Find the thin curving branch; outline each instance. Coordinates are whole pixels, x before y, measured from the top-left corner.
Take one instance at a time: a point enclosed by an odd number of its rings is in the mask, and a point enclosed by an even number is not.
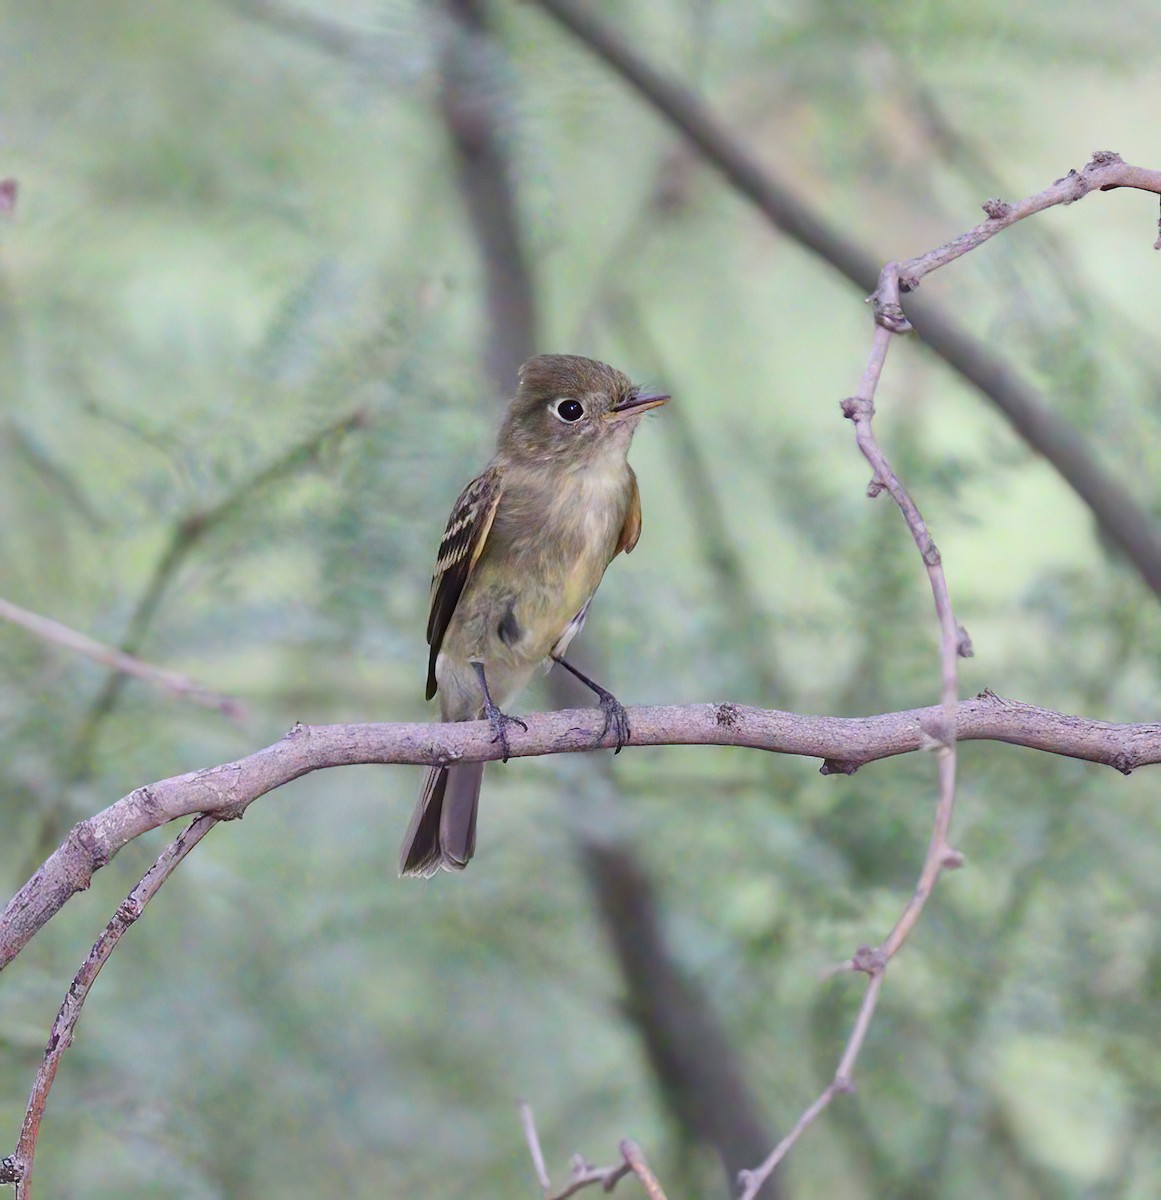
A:
[[[892,306],[896,311],[890,320],[894,332],[908,332],[911,327],[902,314],[899,294],[914,291],[925,276],[953,262],[981,246],[997,234],[1017,222],[1055,206],[1072,204],[1095,191],[1109,191],[1126,187],[1161,195],[1161,171],[1141,168],[1126,163],[1114,152],[1098,151],[1080,172],[1071,169],[1067,175],[1040,191],[1011,204],[995,198],[982,205],[987,219],[938,247],[906,261],[888,263],[881,271],[878,285],[870,297],[877,310]],[[1152,248],[1161,249],[1161,236]]]
[[[956,794],[956,710],[958,699],[958,657],[971,655],[970,639],[956,621],[940,554],[921,513],[884,455],[873,430],[874,399],[893,338],[907,328],[891,277],[886,284],[887,295],[876,303],[876,323],[870,356],[857,394],[842,403],[842,414],[853,422],[857,446],[874,471],[867,495],[873,499],[885,490],[895,501],[911,533],[927,573],[940,629],[940,687],[939,726],[933,745],[938,761],[938,798],[931,837],[917,883],[888,937],[877,947],[862,946],[843,967],[867,973],[868,982],[856,1017],[832,1080],[757,1168],[740,1171],[741,1200],[754,1200],[767,1179],[805,1131],[837,1095],[853,1090],[853,1072],[873,1018],[887,969],[917,923],[943,870],[962,865],[962,857],[948,842]]]
[[[532,0],[601,59],[691,143],[734,189],[751,200],[772,225],[820,258],[865,293],[878,287],[879,265],[882,261],[827,223],[749,153],[728,128],[694,93],[651,65],[579,0]],[[1105,534],[1123,552],[1152,591],[1161,598],[1161,534],[1147,512],[1117,478],[1101,466],[1078,433],[1052,410],[1043,397],[1015,374],[1010,365],[933,302],[913,298],[907,312],[924,344],[1003,412],[1015,431],[1053,466],[1091,510]],[[1119,180],[1107,186],[1155,189],[1156,173],[1125,165]],[[1055,201],[1067,204],[1076,196]],[[988,201],[988,209],[1002,202]]]
[[[487,721],[456,723],[408,723],[296,726],[277,742],[236,761],[141,786],[96,815],[79,823],[0,914],[0,970],[73,895],[88,887],[91,877],[133,839],[174,819],[204,812],[225,820],[241,816],[250,803],[273,790],[316,770],[359,764],[437,764],[496,760],[502,755]],[[822,759],[822,774],[849,773],[877,759],[939,747],[947,735],[941,706],[852,718],[796,714],[723,703],[629,708],[633,746],[688,745],[738,746]],[[1161,724],[1116,724],[1062,714],[986,692],[955,707],[955,739],[998,741],[1107,765],[1125,774],[1139,767],[1161,763]],[[615,734],[601,735],[602,714],[596,709],[577,709],[527,716],[528,730],[513,729],[509,735],[509,754],[514,758],[614,747]]]
[[[0,1183],[15,1183],[17,1200],[32,1200],[32,1177],[36,1148],[45,1107],[63,1055],[71,1045],[75,1029],[85,1002],[98,975],[125,933],[138,919],[149,902],[185,857],[217,822],[213,816],[200,816],[167,847],[118,908],[74,977],[52,1027],[43,1058],[34,1081],[15,1153],[0,1160]]]

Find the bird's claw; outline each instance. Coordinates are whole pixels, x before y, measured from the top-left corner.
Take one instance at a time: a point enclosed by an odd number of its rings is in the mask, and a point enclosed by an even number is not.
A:
[[[485,702],[485,714],[491,725],[494,732],[493,744],[498,742],[502,749],[502,762],[506,763],[511,755],[506,732],[507,726],[511,724],[520,726],[522,730],[527,731],[527,724],[520,719],[504,713],[494,704],[490,702]]]
[[[616,737],[616,747],[614,753],[618,755],[632,735],[627,710],[612,694],[602,689],[598,694],[600,707],[604,716],[604,722],[599,739],[603,741],[611,727]]]

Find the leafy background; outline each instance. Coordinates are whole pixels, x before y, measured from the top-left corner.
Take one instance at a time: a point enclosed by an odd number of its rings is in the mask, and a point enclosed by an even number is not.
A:
[[[372,0],[324,5],[5,2],[0,47],[2,168],[22,189],[0,247],[0,595],[243,698],[244,724],[169,699],[0,626],[0,880],[11,895],[71,825],[144,782],[233,758],[276,738],[293,722],[422,718],[423,628],[431,559],[451,500],[487,456],[503,384],[486,347],[508,315],[492,306],[443,101],[462,6]],[[857,1000],[857,981],[819,973],[887,930],[911,888],[929,830],[935,771],[926,757],[884,762],[848,778],[818,778],[817,764],[729,749],[632,750],[596,776],[590,760],[531,760],[489,769],[478,858],[466,875],[420,884],[396,880],[396,850],[419,783],[415,769],[355,768],[300,780],[213,833],[165,889],[101,976],[51,1099],[36,1171],[43,1195],[194,1197],[535,1194],[514,1103],[529,1098],[557,1175],[573,1149],[606,1160],[626,1133],[642,1144],[672,1197],[723,1193],[721,1169],[647,1052],[648,1017],[610,947],[617,920],[592,866],[602,847],[635,864],[679,975],[710,1011],[748,1094],[742,1107],[773,1143],[830,1077]],[[936,630],[924,577],[896,511],[864,499],[866,472],[837,406],[860,376],[870,336],[863,297],[770,228],[623,85],[531,4],[494,3],[469,53],[471,97],[497,130],[536,298],[537,348],[595,354],[676,396],[635,440],[646,533],[604,583],[583,640],[602,651],[602,677],[626,703],[721,699],[856,715],[933,702],[938,687]],[[964,745],[955,840],[969,867],[947,878],[889,979],[852,1099],[843,1099],[793,1154],[781,1194],[847,1197],[1149,1197],[1158,1193],[1161,839],[1154,781],[993,744]],[[881,260],[920,252],[975,222],[982,198],[1030,193],[1104,147],[1155,167],[1158,29],[1146,5],[636,1],[592,6],[653,62],[701,93],[759,158]],[[1161,632],[1156,600],[1100,539],[1079,500],[980,397],[912,343],[897,348],[879,401],[879,437],[934,528],[975,654],[961,684],[1114,721],[1157,716]],[[1119,193],[1035,218],[923,285],[1032,380],[1151,512],[1158,513],[1159,285],[1149,197]],[[124,850],[5,973],[0,985],[0,1125],[14,1143],[32,1074],[66,983],[113,908],[162,846],[169,829]]]

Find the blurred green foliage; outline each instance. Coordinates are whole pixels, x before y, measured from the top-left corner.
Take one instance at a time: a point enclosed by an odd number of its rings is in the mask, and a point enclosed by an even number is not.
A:
[[[0,594],[245,700],[244,726],[129,683],[110,696],[103,670],[0,625],[0,878],[10,895],[73,823],[142,783],[241,755],[301,721],[420,718],[430,562],[451,500],[488,453],[498,398],[481,365],[481,270],[437,99],[446,16],[440,5],[369,0],[297,8],[349,34],[343,53],[231,4],[5,2],[0,49],[3,173],[20,180],[19,211],[0,231]],[[874,765],[847,779],[748,751],[670,748],[620,756],[616,811],[574,798],[568,765],[545,759],[489,769],[478,859],[462,878],[401,884],[393,866],[420,772],[365,768],[311,777],[266,798],[200,846],[125,941],[96,986],[51,1098],[37,1167],[42,1195],[211,1197],[535,1194],[513,1103],[529,1098],[554,1172],[574,1149],[603,1162],[626,1133],[640,1141],[673,1198],[722,1192],[717,1168],[683,1143],[654,1087],[574,853],[576,825],[608,822],[654,872],[675,955],[711,998],[773,1123],[785,1130],[831,1075],[856,1004],[857,982],[818,973],[889,929],[912,885],[930,829],[935,766],[921,756]],[[936,630],[925,578],[897,512],[864,496],[867,472],[837,406],[860,376],[870,335],[862,299],[773,233],[609,73],[530,6],[497,2],[492,75],[541,302],[544,349],[591,353],[672,391],[677,403],[645,426],[633,447],[646,513],[641,547],[609,572],[584,638],[606,646],[608,683],[626,703],[726,699],[849,715],[927,704],[937,695]],[[1152,1197],[1159,1192],[1161,839],[1155,780],[978,742],[962,747],[956,841],[969,866],[946,879],[888,981],[857,1082],[792,1155],[785,1194],[873,1197]],[[921,252],[974,222],[980,199],[1035,191],[1100,146],[1147,158],[1160,34],[1146,4],[917,5],[636,0],[604,11],[649,58],[701,90],[759,156],[884,259]],[[987,406],[913,345],[896,347],[879,401],[879,437],[932,526],[977,657],[962,665],[963,694],[983,688],[1108,720],[1154,719],[1161,696],[1161,627],[1156,600],[1098,539],[1080,503]],[[1159,507],[1157,292],[1149,199],[1118,193],[1030,221],[926,284],[1029,376],[1154,513]],[[115,905],[164,844],[165,831],[122,852],[0,979],[0,1147],[14,1142],[33,1071],[66,983]],[[716,533],[691,490],[691,470],[714,499]]]

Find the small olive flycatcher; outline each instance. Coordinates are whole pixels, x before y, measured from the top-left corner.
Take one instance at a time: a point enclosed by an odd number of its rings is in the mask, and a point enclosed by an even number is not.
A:
[[[442,721],[490,720],[507,757],[506,725],[516,720],[501,711],[540,668],[558,662],[595,692],[605,714],[605,730],[614,725],[620,750],[630,733],[625,711],[615,698],[562,659],[571,641],[582,628],[593,595],[613,557],[633,549],[641,533],[641,507],[636,477],[625,456],[642,414],[670,399],[635,387],[625,375],[601,362],[573,355],[541,355],[520,368],[518,389],[503,418],[493,459],[485,471],[466,486],[456,502],[443,535],[434,572],[427,639],[430,646],[427,699],[439,692]],[[483,762],[434,768],[428,774],[401,850],[401,875],[431,876],[439,869],[463,870],[473,853]]]

